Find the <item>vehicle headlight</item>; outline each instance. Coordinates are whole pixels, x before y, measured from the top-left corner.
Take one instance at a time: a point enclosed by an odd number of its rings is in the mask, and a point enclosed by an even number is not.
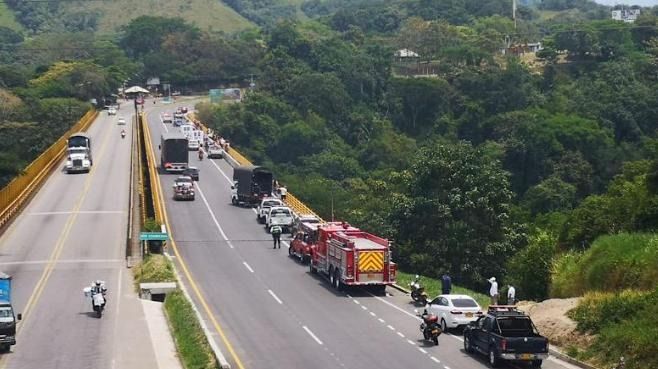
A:
[[[72,162],[71,160],[67,160],[66,162],[66,166],[70,167],[71,165],[72,167]]]
[[[90,161],[88,160],[83,160],[83,166],[88,167],[86,166],[90,166]]]

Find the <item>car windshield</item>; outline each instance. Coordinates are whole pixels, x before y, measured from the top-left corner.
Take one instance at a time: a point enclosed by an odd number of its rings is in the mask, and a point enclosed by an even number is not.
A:
[[[190,184],[192,183],[192,179],[188,177],[189,178],[179,178],[176,180],[176,184],[181,185],[186,184]]]
[[[11,308],[11,307],[6,306],[4,307],[0,307],[0,322],[12,322],[14,319],[13,312]]]
[[[199,172],[200,171],[196,168],[188,168],[186,171],[186,173],[190,173],[195,174]]]
[[[477,308],[478,306],[476,302],[474,300],[466,298],[455,298],[451,300],[454,307],[463,308]]]
[[[85,149],[69,149],[69,153],[72,154],[84,154],[88,151]]]
[[[273,200],[271,201],[266,201],[263,203],[263,207],[270,207],[278,205],[280,205],[280,202],[278,201]]]

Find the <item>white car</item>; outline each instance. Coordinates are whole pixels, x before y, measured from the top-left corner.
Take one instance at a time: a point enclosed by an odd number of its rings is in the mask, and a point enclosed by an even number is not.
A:
[[[293,220],[292,213],[291,209],[285,206],[272,206],[269,211],[266,220],[266,228],[269,233],[272,226],[277,225],[281,227],[284,232],[290,232],[293,224]]]
[[[441,329],[445,332],[451,328],[456,328],[466,326],[471,322],[477,320],[482,314],[482,310],[478,303],[471,297],[467,295],[450,294],[448,295],[439,295],[428,304],[427,308],[428,312],[437,316],[441,325]]]
[[[267,198],[263,198],[257,208],[257,221],[264,224],[268,214],[271,207],[276,206],[284,206],[284,203],[280,199],[269,197],[265,197]]]
[[[162,116],[162,122],[165,123],[172,123],[173,121],[171,114],[168,113],[164,113]]]
[[[200,146],[199,142],[197,140],[191,139],[189,140],[188,141],[188,150],[198,150]]]
[[[117,111],[116,108],[112,107],[111,106],[108,110],[108,115],[116,115]]]
[[[117,124],[120,125],[126,125],[126,119],[123,117],[119,117],[117,121]]]
[[[212,145],[213,146],[209,146],[208,153],[208,158],[223,158],[224,154],[224,152],[222,148],[218,146]]]

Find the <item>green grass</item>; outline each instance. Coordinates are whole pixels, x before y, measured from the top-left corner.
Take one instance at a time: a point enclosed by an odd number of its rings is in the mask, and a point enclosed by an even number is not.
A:
[[[651,290],[655,288],[658,278],[658,234],[648,234],[634,233],[598,237],[590,248],[582,253],[568,253],[561,256],[556,260],[553,267],[551,285],[551,297],[565,297],[580,296],[587,292],[594,291],[602,291],[613,292],[627,289],[644,290]]]
[[[176,291],[167,295],[164,305],[171,329],[173,333],[177,350],[186,369],[213,369],[219,367],[215,359],[210,346],[204,334],[190,303],[180,291]]]
[[[580,351],[578,356],[594,363],[598,366],[607,368],[618,361],[620,356],[624,356],[627,361],[626,369],[658,368],[658,326],[655,322],[655,318],[658,314],[658,287],[651,292],[625,291],[618,293],[590,293],[586,295],[576,308],[569,312],[569,316],[578,323],[578,329],[590,333],[596,334],[594,341],[590,346]]]
[[[180,17],[206,31],[223,31],[229,33],[256,26],[219,0],[142,0],[138,1],[130,0],[111,0],[113,1],[61,2],[60,7],[67,13],[72,14],[78,12],[99,12],[101,16],[99,21],[98,32],[102,34],[111,34],[117,32],[120,27],[128,23],[134,18],[144,15],[172,17]]]
[[[24,32],[24,29],[20,23],[16,19],[12,10],[8,8],[5,2],[1,0],[0,5],[0,26],[7,27],[15,31]]]
[[[137,289],[140,283],[157,282],[171,282],[176,281],[176,279],[173,268],[170,261],[166,259],[163,255],[155,254],[150,254],[140,264],[133,269],[135,285]]]
[[[453,282],[451,294],[461,294],[468,295],[475,299],[482,308],[486,310],[490,303],[490,299],[487,295],[462,287],[456,286]],[[428,296],[432,298],[440,294],[441,290],[441,280],[428,277],[421,276],[420,281],[421,285],[425,286]],[[409,289],[409,283],[415,278],[415,274],[411,274],[399,271],[397,273],[397,284],[405,288]]]

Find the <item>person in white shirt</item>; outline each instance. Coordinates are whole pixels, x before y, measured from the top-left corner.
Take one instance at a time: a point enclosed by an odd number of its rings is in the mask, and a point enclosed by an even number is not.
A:
[[[281,185],[280,185],[278,189],[280,196],[281,200],[284,201],[286,200],[287,190],[285,186]]]
[[[498,289],[498,284],[495,277],[491,277],[488,281],[491,285],[490,289],[491,305],[497,305],[498,303],[499,294]]]
[[[512,285],[508,285],[507,297],[507,301],[508,305],[515,305],[516,301],[515,296],[515,289]]]

